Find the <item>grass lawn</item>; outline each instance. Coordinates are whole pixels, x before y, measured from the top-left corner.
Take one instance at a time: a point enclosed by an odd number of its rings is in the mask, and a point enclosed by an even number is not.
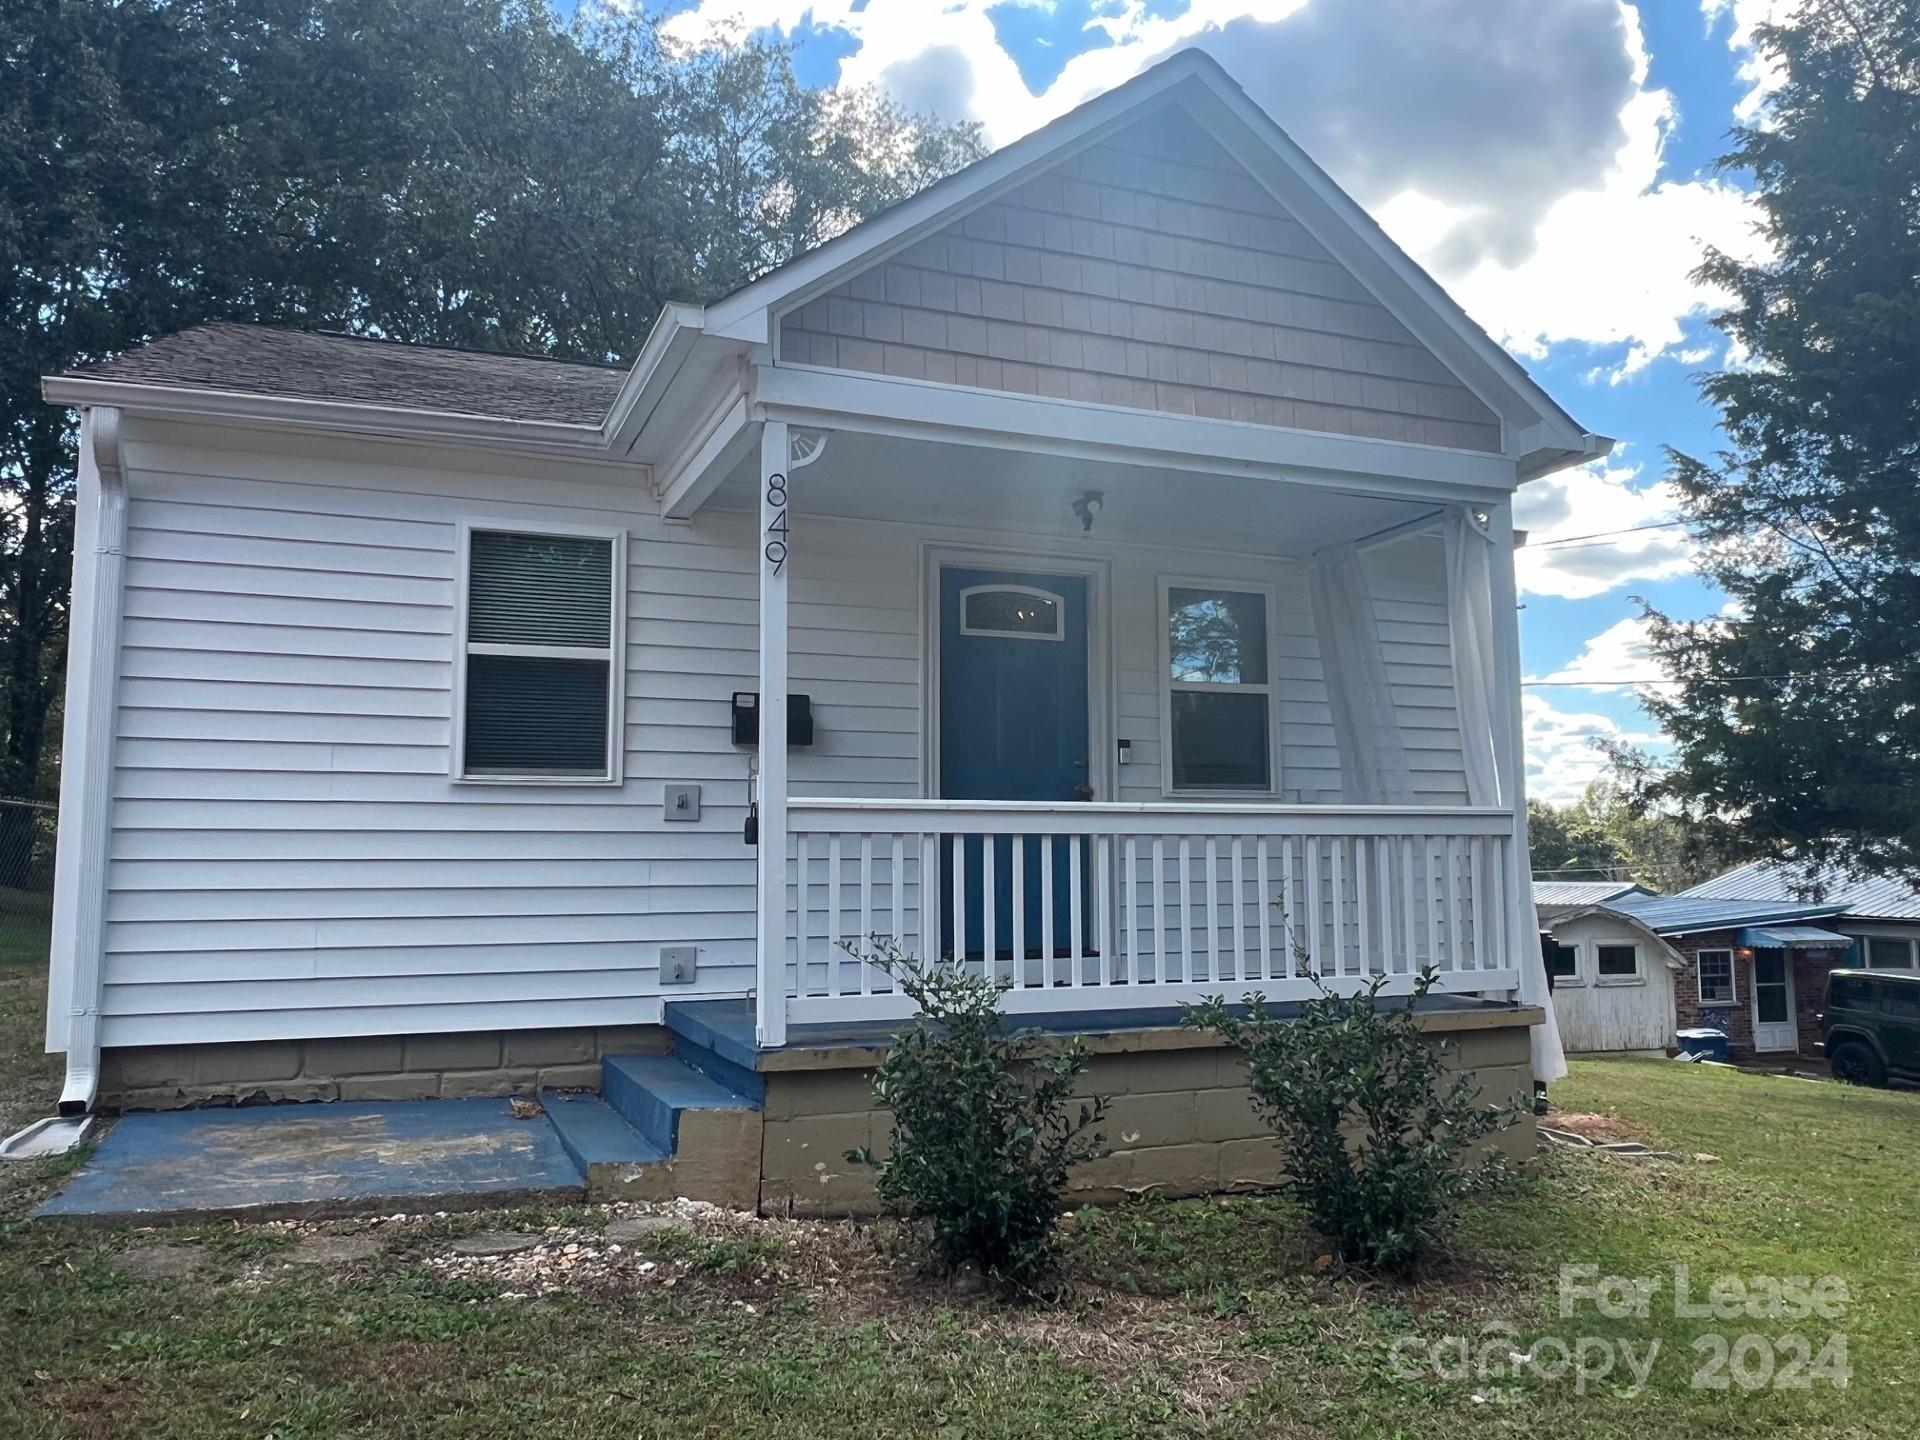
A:
[[[1060,1306],[1022,1309],[955,1295],[896,1260],[884,1230],[708,1214],[610,1250],[604,1209],[309,1226],[231,1225],[151,1232],[85,1230],[0,1220],[0,1436],[277,1437],[833,1437],[1394,1436],[1911,1436],[1920,1430],[1920,1248],[1913,1214],[1920,1098],[1644,1061],[1583,1061],[1557,1097],[1568,1110],[1615,1115],[1691,1158],[1679,1166],[1556,1153],[1472,1218],[1454,1253],[1413,1285],[1383,1282],[1326,1264],[1290,1206],[1274,1199],[1142,1204],[1072,1217],[1072,1290]],[[1698,1289],[1718,1273],[1843,1276],[1852,1299],[1840,1321],[1675,1319],[1670,1290],[1642,1321],[1558,1314],[1557,1266],[1584,1262],[1634,1278],[1692,1264]],[[1401,1378],[1392,1363],[1396,1339],[1486,1341],[1488,1324],[1507,1324],[1523,1347],[1544,1336],[1662,1343],[1646,1392],[1627,1399],[1611,1377],[1580,1394],[1575,1379]],[[1707,1332],[1849,1336],[1850,1388],[1695,1390],[1693,1340]],[[545,1253],[448,1263],[454,1235],[501,1226],[550,1232]],[[0,971],[6,1044],[37,1049],[36,979]],[[0,1193],[0,1207],[14,1217],[59,1177],[29,1164]],[[51,1088],[51,1071],[27,1054],[0,1058],[9,1086]],[[368,1252],[350,1263],[306,1264],[320,1231]]]

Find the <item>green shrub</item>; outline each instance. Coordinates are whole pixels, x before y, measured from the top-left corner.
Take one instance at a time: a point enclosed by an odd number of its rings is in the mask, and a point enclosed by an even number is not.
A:
[[[1276,1015],[1258,996],[1248,995],[1246,1019],[1236,1017],[1218,996],[1186,1009],[1184,1024],[1215,1033],[1242,1053],[1255,1106],[1282,1140],[1289,1191],[1301,1202],[1311,1222],[1347,1261],[1391,1269],[1406,1269],[1446,1230],[1463,1198],[1495,1180],[1502,1158],[1496,1150],[1469,1161],[1466,1151],[1519,1117],[1519,1096],[1500,1107],[1481,1102],[1477,1076],[1448,1067],[1453,1039],[1423,1035],[1414,1011],[1435,980],[1427,970],[1402,1005],[1379,1004],[1383,976],[1355,994],[1333,994],[1314,976],[1319,995],[1303,1003],[1298,1019]]]
[[[1082,1040],[1043,1048],[1040,1031],[1008,1031],[1001,1005],[1005,985],[950,963],[926,964],[878,937],[862,959],[886,971],[917,1007],[916,1023],[897,1036],[874,1077],[875,1099],[891,1111],[893,1125],[888,1158],[878,1159],[865,1149],[848,1152],[849,1162],[873,1166],[882,1210],[925,1224],[938,1257],[950,1270],[968,1262],[1015,1289],[1030,1290],[1046,1277],[1056,1258],[1054,1231],[1070,1167],[1105,1153],[1096,1127],[1105,1112],[1104,1098],[1074,1102],[1070,1096],[1087,1063]]]

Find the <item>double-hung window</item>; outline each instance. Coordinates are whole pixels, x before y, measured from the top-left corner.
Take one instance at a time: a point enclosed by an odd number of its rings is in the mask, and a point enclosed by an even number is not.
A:
[[[1272,699],[1267,591],[1259,588],[1172,581],[1162,583],[1166,648],[1169,784],[1171,791],[1236,791],[1269,794],[1274,788]]]
[[[1735,1003],[1737,998],[1733,952],[1729,949],[1702,949],[1695,954],[1699,1000],[1702,1005]]]
[[[617,532],[554,532],[475,525],[463,527],[463,594],[454,774],[466,779],[602,782],[619,780],[623,536]]]

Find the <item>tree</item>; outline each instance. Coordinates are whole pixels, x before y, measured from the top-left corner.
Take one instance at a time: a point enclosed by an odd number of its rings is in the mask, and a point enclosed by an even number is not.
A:
[[[1576,802],[1563,808],[1535,800],[1528,801],[1529,844],[1535,879],[1610,880],[1631,881],[1659,891],[1671,891],[1697,884],[1729,867],[1728,857],[1700,832],[1699,819],[1683,811],[1641,804],[1625,786],[1605,776],[1590,783]]]
[[[1599,880],[1620,878],[1626,870],[1624,857],[1610,839],[1591,825],[1590,818],[1577,805],[1560,808],[1539,799],[1528,800],[1528,842],[1535,879]]]
[[[24,0],[0,9],[0,675],[0,795],[52,793],[46,722],[62,678],[75,435],[71,416],[40,401],[39,378],[204,319],[241,319],[606,361],[632,359],[667,299],[712,299],[980,154],[978,127],[939,125],[907,115],[868,92],[826,95],[799,85],[784,48],[746,39],[719,50],[669,54],[646,19],[605,9],[566,27],[541,0]]]
[[[1731,292],[1733,305],[1714,320],[1748,359],[1703,381],[1703,393],[1719,408],[1728,446],[1711,461],[1670,454],[1685,516],[1702,543],[1702,570],[1733,599],[1723,617],[1694,623],[1651,614],[1652,650],[1675,684],[1645,701],[1677,746],[1666,767],[1630,755],[1642,805],[1680,802],[1701,816],[1695,839],[1736,859],[1771,858],[1920,875],[1920,484],[1920,10],[1913,0],[1809,0],[1789,22],[1760,28],[1756,40],[1782,76],[1764,124],[1738,130],[1722,165],[1749,170],[1771,258],[1749,264],[1709,250],[1697,278]]]

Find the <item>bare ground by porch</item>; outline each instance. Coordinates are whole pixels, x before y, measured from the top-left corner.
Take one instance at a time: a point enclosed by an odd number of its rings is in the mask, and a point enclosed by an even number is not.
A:
[[[1015,1309],[959,1293],[901,1263],[885,1226],[757,1220],[709,1210],[599,1208],[351,1222],[95,1231],[0,1220],[0,1296],[12,1341],[0,1356],[0,1432],[12,1436],[516,1437],[958,1435],[985,1437],[1508,1435],[1905,1435],[1912,1429],[1904,1350],[1920,1323],[1909,1191],[1920,1099],[1645,1061],[1580,1061],[1556,1099],[1572,1112],[1628,1117],[1672,1151],[1720,1158],[1669,1166],[1557,1153],[1474,1218],[1457,1251],[1414,1285],[1389,1284],[1326,1266],[1289,1205],[1269,1199],[1136,1204],[1074,1217],[1068,1294],[1058,1307]],[[1847,1391],[1695,1391],[1697,1321],[1598,1322],[1591,1334],[1662,1340],[1667,1352],[1646,1395],[1626,1400],[1604,1385],[1582,1399],[1571,1378],[1505,1388],[1393,1377],[1388,1349],[1399,1336],[1480,1338],[1482,1325],[1503,1321],[1524,1337],[1589,1333],[1557,1317],[1555,1269],[1578,1260],[1637,1277],[1685,1260],[1699,1273],[1842,1274],[1855,1297],[1843,1323],[1856,1376]],[[5,1212],[17,1216],[56,1179],[46,1165],[15,1166]],[[457,1255],[460,1238],[505,1228],[534,1243],[512,1254]],[[0,979],[10,1009],[35,1014],[34,982],[17,971]],[[1802,1324],[1742,1321],[1739,1328],[1772,1336]],[[16,1052],[37,1041],[37,1025],[8,1032]]]

